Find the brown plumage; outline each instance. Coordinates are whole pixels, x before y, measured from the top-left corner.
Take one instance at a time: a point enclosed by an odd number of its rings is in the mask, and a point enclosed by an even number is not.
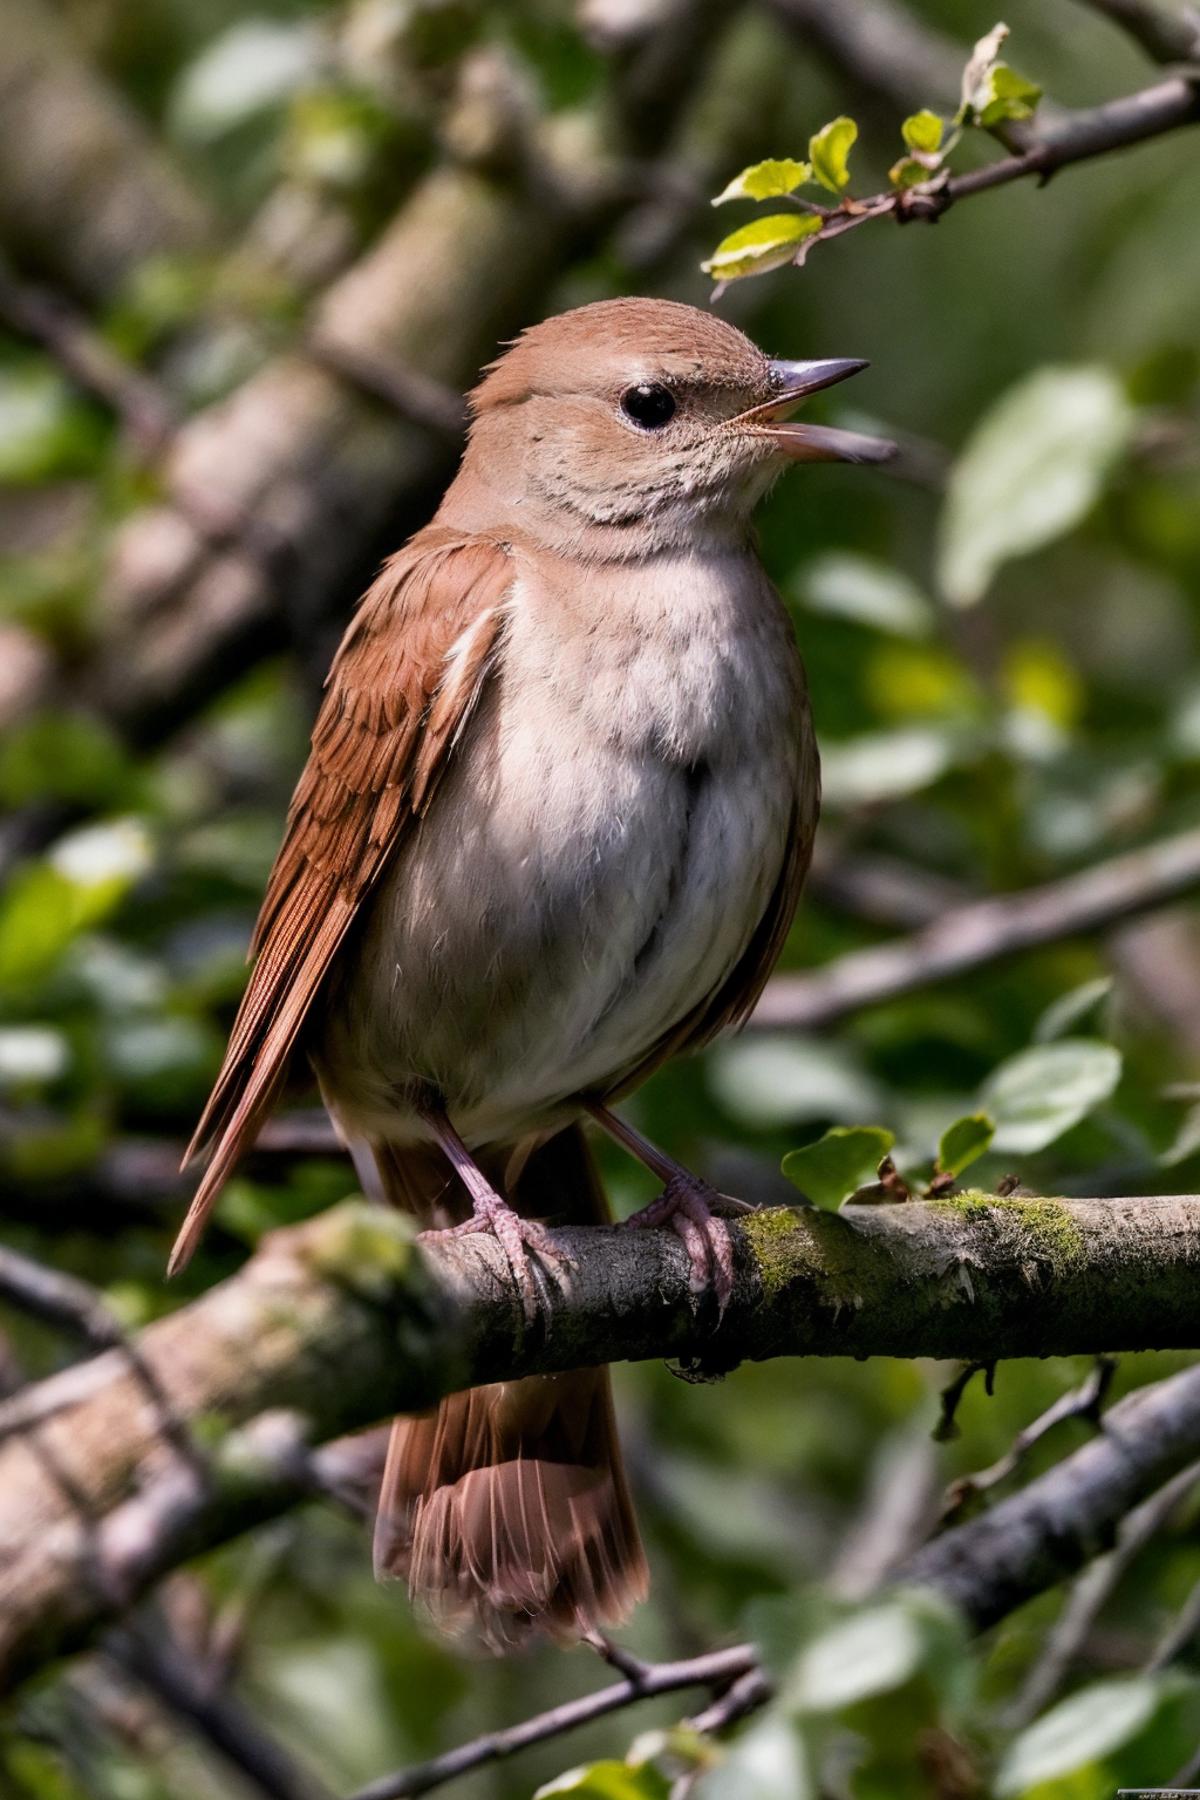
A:
[[[745,1017],[780,953],[808,864],[818,805],[818,772],[803,676],[784,611],[757,559],[748,523],[755,502],[787,460],[877,460],[889,447],[787,420],[802,397],[863,365],[773,363],[722,320],[668,302],[603,302],[533,328],[490,369],[474,397],[470,447],[434,521],[391,560],[368,593],[338,652],[254,937],[256,963],[193,1148],[210,1158],[171,1262],[187,1260],[228,1172],[253,1139],[297,1057],[306,1057],[367,1187],[437,1229],[494,1231],[528,1315],[537,1304],[528,1255],[554,1256],[543,1221],[600,1222],[605,1206],[577,1120],[589,1114],[668,1182],[642,1223],[671,1223],[722,1307],[733,1279],[730,1240],[708,1189],[608,1111],[666,1057]],[[376,1532],[380,1572],[405,1575],[416,1600],[443,1627],[500,1650],[539,1629],[564,1638],[621,1619],[645,1588],[645,1570],[616,1443],[604,1370],[478,1389],[396,1429]]]
[[[188,1261],[223,1184],[243,1151],[251,1145],[281,1086],[302,1025],[341,942],[407,824],[419,818],[429,801],[447,753],[475,704],[499,626],[499,605],[511,577],[504,548],[487,538],[465,541],[431,526],[389,561],[365,598],[333,662],[313,735],[311,754],[291,802],[285,837],[272,871],[249,951],[257,959],[213,1090],[188,1150],[188,1159],[210,1148],[206,1171],[174,1247],[169,1273]]]
[[[518,1648],[537,1629],[564,1643],[601,1621],[619,1621],[646,1594],[648,1576],[618,1446],[607,1368],[502,1383],[449,1396],[427,1414],[396,1421],[379,1499],[374,1565],[380,1578],[405,1578],[426,1618],[447,1635],[498,1653]],[[511,1191],[513,1204],[535,1216],[560,1215],[567,1200],[571,1224],[600,1224],[609,1220],[608,1206],[580,1127],[572,1125],[532,1153]],[[436,1151],[381,1156],[379,1166],[387,1197],[429,1225],[465,1208],[465,1196],[447,1182]]]

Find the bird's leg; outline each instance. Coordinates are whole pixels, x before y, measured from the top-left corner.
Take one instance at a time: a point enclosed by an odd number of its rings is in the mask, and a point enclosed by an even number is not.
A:
[[[665,1183],[662,1194],[622,1223],[627,1228],[670,1226],[682,1240],[690,1261],[692,1292],[703,1293],[711,1287],[722,1315],[731,1297],[734,1283],[733,1245],[728,1228],[719,1211],[730,1204],[711,1186],[678,1163],[598,1101],[586,1096],[581,1103],[590,1116],[604,1131]]]
[[[491,1185],[453,1126],[443,1106],[427,1100],[418,1111],[468,1193],[472,1207],[472,1217],[457,1225],[423,1232],[421,1238],[432,1241],[490,1231],[501,1245],[520,1296],[526,1324],[532,1324],[537,1315],[538,1295],[527,1251],[532,1251],[548,1261],[562,1260],[549,1232],[540,1222],[519,1215]]]

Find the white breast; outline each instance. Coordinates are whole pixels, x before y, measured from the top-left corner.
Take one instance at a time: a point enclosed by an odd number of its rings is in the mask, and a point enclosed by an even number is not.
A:
[[[782,865],[807,724],[799,664],[782,607],[755,561],[745,555],[608,570],[566,595],[544,576],[522,579],[514,592],[500,669],[425,822],[399,855],[374,904],[353,967],[329,1016],[318,1066],[339,1070],[334,1102],[344,1123],[365,1134],[403,1139],[413,1127],[404,1089],[420,1079],[438,1086],[461,1133],[472,1143],[512,1139],[544,1124],[571,1093],[610,1085],[732,972],[761,918]]]

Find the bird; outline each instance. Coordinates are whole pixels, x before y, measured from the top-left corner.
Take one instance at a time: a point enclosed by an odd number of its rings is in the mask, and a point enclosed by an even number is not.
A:
[[[626,1226],[672,1228],[685,1244],[693,1288],[726,1305],[734,1278],[732,1244],[720,1197],[613,1110],[653,1069],[747,1018],[785,942],[808,866],[819,808],[819,766],[804,671],[786,610],[759,560],[751,520],[756,505],[789,462],[887,460],[895,445],[793,418],[807,397],[865,369],[862,359],[774,360],[720,316],[660,298],[599,300],[530,326],[489,365],[471,396],[467,448],[433,519],[381,567],[337,649],[252,941],[253,969],[189,1155],[208,1162],[171,1256],[172,1273],[190,1258],[221,1188],[296,1070],[308,1066],[366,1193],[411,1212],[428,1237],[489,1232],[500,1244],[524,1321],[538,1313],[537,1264],[554,1266],[553,1224],[605,1224],[610,1215],[584,1126],[599,1126],[664,1182],[663,1193]],[[376,1574],[405,1581],[421,1615],[464,1646],[502,1654],[542,1635],[565,1645],[619,1624],[648,1590],[647,1570],[616,1435],[608,1370],[590,1369],[483,1385],[393,1425],[374,1533]]]

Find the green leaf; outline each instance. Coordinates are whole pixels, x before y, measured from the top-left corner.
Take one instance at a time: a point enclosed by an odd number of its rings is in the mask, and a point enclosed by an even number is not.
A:
[[[314,21],[247,18],[232,24],[208,41],[178,79],[169,103],[172,129],[194,142],[212,142],[262,111],[276,107],[313,82],[323,54],[323,42]]]
[[[779,214],[756,220],[734,232],[721,241],[711,257],[701,265],[704,271],[721,282],[765,273],[794,260],[801,245],[821,230],[822,220],[817,215]]]
[[[976,44],[963,75],[958,123],[976,123],[988,129],[1006,120],[1022,120],[1031,117],[1042,92],[1041,88],[998,59],[1009,33],[1007,25],[998,24]]]
[[[731,1745],[720,1763],[705,1772],[692,1790],[696,1800],[808,1800],[816,1793],[803,1740],[791,1721],[775,1710],[758,1720]]]
[[[1002,1797],[1026,1793],[1029,1789],[1057,1780],[1084,1766],[1096,1764],[1142,1732],[1153,1717],[1165,1692],[1162,1679],[1148,1674],[1096,1682],[1057,1704],[1021,1732],[1011,1743],[995,1778],[995,1792]]]
[[[928,109],[922,109],[904,120],[901,128],[904,140],[910,151],[921,154],[934,155],[941,146],[944,128],[943,121],[937,114]]]
[[[709,1085],[718,1102],[743,1123],[759,1129],[802,1125],[831,1117],[868,1116],[883,1105],[880,1086],[865,1070],[848,1044],[793,1035],[764,1034],[757,1039],[748,1036],[719,1045],[708,1060]]]
[[[988,81],[992,71],[998,63],[1001,50],[1009,35],[1009,26],[999,23],[975,44],[962,76],[958,122],[966,120],[975,110],[976,97]]]
[[[841,1712],[868,1699],[904,1688],[922,1671],[936,1673],[938,1687],[948,1699],[954,1688],[961,1688],[966,1663],[964,1626],[960,1617],[941,1599],[916,1589],[900,1591],[883,1603],[864,1605],[822,1631],[800,1651],[782,1685],[784,1704],[803,1713]]]
[[[1200,1103],[1188,1108],[1179,1124],[1172,1142],[1160,1155],[1158,1159],[1161,1165],[1168,1168],[1173,1168],[1191,1159],[1200,1151]]]
[[[0,483],[18,485],[38,483],[54,477],[93,473],[102,436],[95,413],[74,395],[57,371],[30,361],[11,367],[0,367]]]
[[[889,170],[888,177],[890,184],[895,188],[902,190],[911,188],[930,178],[930,168],[926,162],[912,156],[906,156],[894,163]]]
[[[152,850],[143,827],[133,819],[121,819],[85,827],[62,838],[45,860],[19,868],[0,900],[0,988],[34,986],[50,973],[62,952],[78,933],[98,925],[117,905],[132,885],[149,870]]]
[[[1111,992],[1114,984],[1112,976],[1101,976],[1080,984],[1059,997],[1048,1006],[1037,1020],[1032,1035],[1036,1043],[1047,1043],[1064,1036],[1080,1024]]]
[[[71,1061],[70,1046],[62,1033],[48,1026],[32,1025],[0,1026],[0,1091],[35,1089],[53,1082],[66,1073]]]
[[[822,752],[822,790],[831,806],[850,808],[920,792],[941,778],[960,758],[962,747],[959,737],[942,727],[913,726],[898,729],[863,733],[851,738],[827,740]]]
[[[938,1144],[937,1163],[939,1171],[956,1177],[988,1150],[997,1130],[992,1119],[985,1113],[977,1112],[958,1119],[943,1132]]]
[[[536,1790],[532,1800],[550,1800],[550,1796],[573,1795],[579,1800],[668,1800],[669,1787],[665,1778],[649,1764],[636,1768],[623,1761],[607,1760],[570,1770]]]
[[[843,115],[826,124],[810,140],[809,150],[813,173],[818,181],[836,196],[844,191],[849,183],[849,153],[858,136],[858,127],[853,119]]]
[[[1075,1038],[1032,1047],[1004,1061],[985,1082],[979,1099],[996,1126],[993,1148],[1022,1155],[1040,1151],[1056,1140],[1114,1092],[1122,1073],[1122,1057],[1114,1047],[1095,1039]]]
[[[788,1153],[782,1160],[782,1172],[817,1206],[826,1210],[836,1211],[843,1200],[870,1179],[895,1142],[894,1134],[884,1127],[832,1127],[816,1142]]]
[[[940,585],[952,603],[967,607],[983,598],[997,570],[1010,559],[1043,546],[1068,532],[1089,513],[1130,441],[1136,417],[1115,377],[1101,366],[1043,367],[1007,390],[978,424],[951,471],[939,529],[937,563]]]
[[[1004,63],[998,63],[978,89],[975,108],[978,123],[987,130],[1004,121],[1022,121],[1031,118],[1043,92],[1041,88]]]
[[[735,199],[761,200],[789,195],[799,187],[812,180],[813,174],[811,164],[790,159],[768,159],[745,168],[710,202],[714,207]]]
[[[810,611],[854,621],[889,634],[917,639],[928,637],[933,631],[936,616],[931,602],[911,579],[887,564],[857,553],[832,551],[811,560],[800,573],[799,598]]]

